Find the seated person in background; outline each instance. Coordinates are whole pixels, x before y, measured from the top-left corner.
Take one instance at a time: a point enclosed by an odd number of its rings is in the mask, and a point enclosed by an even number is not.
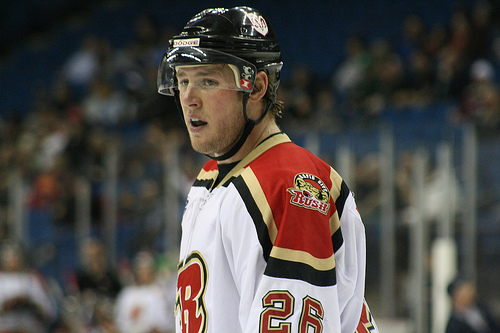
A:
[[[30,333],[47,332],[50,326],[55,320],[57,315],[57,311],[55,303],[51,298],[40,276],[27,268],[23,255],[22,249],[15,243],[5,242],[0,249],[0,332],[25,333]]]
[[[116,326],[119,332],[126,333],[167,333],[174,332],[174,318],[173,314],[174,304],[169,304],[168,300],[166,287],[158,282],[154,257],[150,252],[138,252],[134,259],[133,266],[135,281],[134,285],[126,286],[118,296],[115,309],[116,313]]]
[[[95,328],[104,325],[108,326],[112,324],[112,309],[116,298],[122,287],[118,273],[107,260],[105,248],[101,240],[94,238],[88,238],[83,242],[80,253],[82,266],[74,272],[69,283],[69,294],[75,297],[73,300],[78,308],[77,315],[72,315],[69,319],[75,322],[73,325],[81,325]]]
[[[74,286],[83,298],[93,297],[114,299],[121,289],[121,284],[118,277],[118,273],[111,267],[107,261],[106,254],[104,246],[100,240],[93,238],[88,238],[84,243],[81,250],[81,254],[82,268],[77,270],[74,277]]]
[[[448,287],[448,292],[452,298],[453,305],[453,309],[446,329],[446,333],[491,333],[500,332],[500,327],[494,320],[491,314],[485,305],[477,301],[476,289],[473,283],[461,277],[457,277]]]

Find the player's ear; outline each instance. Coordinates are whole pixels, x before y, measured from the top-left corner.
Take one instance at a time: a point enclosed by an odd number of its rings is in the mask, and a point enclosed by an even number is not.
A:
[[[253,90],[250,94],[249,100],[256,101],[258,101],[262,99],[265,95],[267,91],[268,85],[268,78],[267,74],[263,71],[258,71],[260,72],[257,72]]]

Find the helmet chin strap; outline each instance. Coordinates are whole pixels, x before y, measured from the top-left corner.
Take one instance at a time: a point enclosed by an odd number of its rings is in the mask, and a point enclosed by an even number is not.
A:
[[[241,148],[252,131],[255,125],[259,124],[263,120],[272,105],[272,101],[268,101],[266,108],[264,112],[259,119],[255,120],[255,121],[249,118],[248,117],[246,110],[247,103],[249,98],[249,93],[244,93],[243,98],[243,114],[246,122],[242,133],[240,137],[234,146],[227,152],[220,156],[213,156],[206,154],[205,155],[214,160],[219,161],[223,161],[228,159],[234,156]]]

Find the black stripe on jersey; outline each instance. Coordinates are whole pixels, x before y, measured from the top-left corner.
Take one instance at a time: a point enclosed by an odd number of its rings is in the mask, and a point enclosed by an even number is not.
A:
[[[192,186],[195,187],[206,187],[204,188],[209,189],[211,188],[214,181],[214,179],[196,179],[193,184]]]
[[[350,191],[347,185],[343,180],[341,184],[341,189],[338,197],[335,201],[335,205],[336,207],[339,220],[341,218],[345,204],[345,202],[350,192]],[[331,237],[334,251],[334,253],[342,246],[343,242],[343,238],[341,230],[341,228],[338,228]]]
[[[345,202],[350,192],[350,191],[347,185],[344,181],[342,181],[341,188],[339,195],[335,202],[335,205],[337,209],[339,219],[341,218]]]
[[[304,281],[316,286],[324,287],[336,285],[336,275],[335,268],[325,271],[317,270],[307,264],[279,259],[272,257],[270,257],[264,274],[271,277],[293,279]]]
[[[232,181],[238,191],[245,204],[248,211],[251,216],[255,226],[258,236],[259,241],[263,249],[264,258],[267,262],[269,258],[270,253],[273,246],[272,242],[269,236],[268,228],[258,207],[247,185],[241,176],[239,176]]]
[[[233,183],[236,178],[235,177],[231,177],[223,184],[221,184],[222,187],[226,187],[229,186],[230,183]]]
[[[343,242],[343,238],[341,230],[341,228],[337,228],[339,229],[331,236],[333,247],[334,253],[342,246]]]

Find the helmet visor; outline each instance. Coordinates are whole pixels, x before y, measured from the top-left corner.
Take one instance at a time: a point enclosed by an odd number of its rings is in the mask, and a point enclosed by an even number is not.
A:
[[[174,95],[174,89],[183,89],[189,87],[196,87],[202,89],[223,89],[240,91],[250,93],[255,82],[256,68],[252,63],[230,54],[214,50],[196,47],[176,47],[169,50],[164,56],[158,68],[157,81],[158,93],[166,95]],[[217,65],[215,64],[227,64],[233,72],[234,76],[234,80],[220,80],[220,81],[203,78],[189,81],[183,78],[177,79],[176,68],[183,66]]]

